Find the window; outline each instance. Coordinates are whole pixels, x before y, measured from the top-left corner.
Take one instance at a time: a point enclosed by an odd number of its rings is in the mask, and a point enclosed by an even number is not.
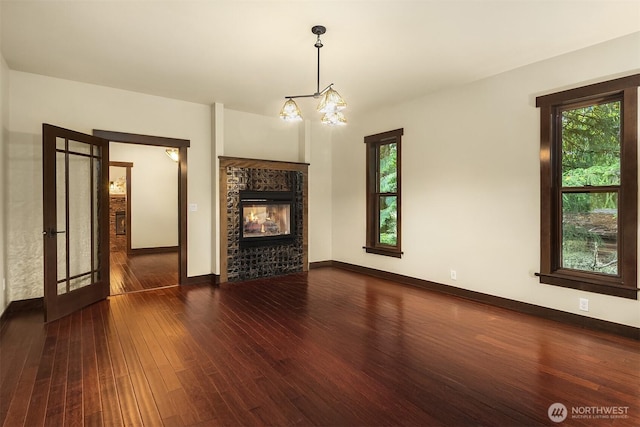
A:
[[[367,231],[366,252],[401,258],[401,137],[403,133],[403,128],[365,137],[367,170]]]
[[[637,164],[638,116],[637,103],[640,74],[540,97],[536,103],[541,110],[541,261],[540,282],[544,283],[633,299],[637,299],[637,253],[638,187]]]

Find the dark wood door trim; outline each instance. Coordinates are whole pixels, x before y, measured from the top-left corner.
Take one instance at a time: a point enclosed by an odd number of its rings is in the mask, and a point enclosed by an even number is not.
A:
[[[164,137],[144,135],[94,129],[92,134],[112,142],[116,142],[154,146],[178,148],[180,158],[178,164],[178,206],[179,240],[178,244],[179,250],[179,261],[178,270],[179,284],[186,284],[188,280],[187,273],[187,149],[190,145],[190,140]]]
[[[114,142],[120,142],[134,144],[157,146],[178,148],[183,147],[190,147],[190,140],[174,138],[154,136],[127,133],[104,130],[93,129],[93,135]]]

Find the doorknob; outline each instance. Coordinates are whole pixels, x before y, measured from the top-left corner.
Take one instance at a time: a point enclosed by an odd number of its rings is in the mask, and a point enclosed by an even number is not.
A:
[[[42,232],[43,235],[47,235],[48,234],[52,237],[56,235],[57,234],[65,233],[65,231],[56,231],[56,230],[52,228],[48,231],[46,231],[46,230]]]

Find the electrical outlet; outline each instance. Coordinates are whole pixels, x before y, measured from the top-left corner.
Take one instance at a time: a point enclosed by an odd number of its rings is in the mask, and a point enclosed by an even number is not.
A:
[[[589,300],[586,298],[580,298],[579,301],[579,310],[584,311],[589,311]]]
[[[454,270],[450,270],[450,276],[452,280],[457,280],[457,272]]]

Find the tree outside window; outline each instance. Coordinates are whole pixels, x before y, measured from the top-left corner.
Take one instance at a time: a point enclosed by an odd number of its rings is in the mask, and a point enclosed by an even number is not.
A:
[[[561,178],[562,240],[561,267],[618,276],[618,203],[620,187],[621,123],[621,101],[617,99],[613,101],[576,108],[563,109],[560,113],[561,127]]]

